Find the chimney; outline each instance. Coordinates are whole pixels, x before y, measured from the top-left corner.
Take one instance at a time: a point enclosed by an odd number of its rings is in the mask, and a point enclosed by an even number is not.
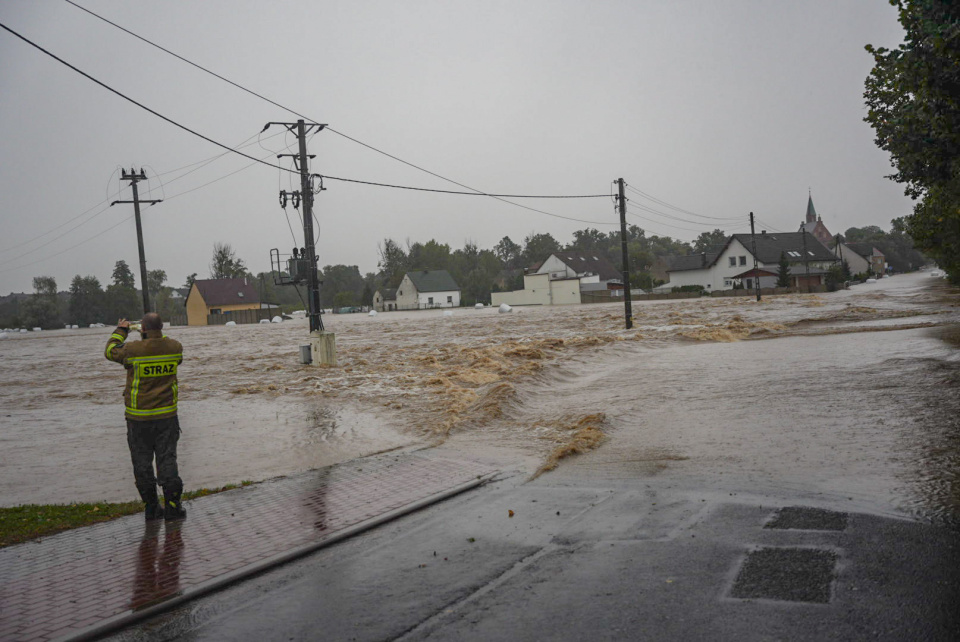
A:
[[[703,252],[701,254],[702,263],[702,267],[707,267],[707,263],[706,254],[707,253]]]

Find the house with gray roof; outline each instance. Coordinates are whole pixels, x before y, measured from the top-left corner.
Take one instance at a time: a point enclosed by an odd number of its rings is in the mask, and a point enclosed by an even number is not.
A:
[[[613,285],[622,287],[622,274],[604,257],[596,253],[586,253],[571,251],[561,251],[551,255],[530,272],[537,274],[549,274],[551,280],[580,278],[581,284],[588,284],[597,283],[604,286]]]
[[[396,294],[397,310],[408,310],[459,307],[461,298],[461,289],[447,270],[419,270],[406,273],[397,289]]]
[[[756,285],[755,280],[759,278],[761,288],[774,287],[777,279],[781,254],[787,258],[792,287],[804,288],[824,285],[826,274],[831,266],[839,263],[839,259],[809,232],[781,233],[762,233],[755,235],[757,268],[754,268],[753,242],[750,234],[736,234],[729,237],[723,246],[698,254],[676,257],[668,270],[669,282],[656,290],[663,291],[686,285],[702,285],[706,291],[733,289],[737,285],[751,290]]]
[[[380,312],[397,310],[397,303],[396,299],[397,295],[397,289],[383,288],[376,291],[373,298],[373,309]]]

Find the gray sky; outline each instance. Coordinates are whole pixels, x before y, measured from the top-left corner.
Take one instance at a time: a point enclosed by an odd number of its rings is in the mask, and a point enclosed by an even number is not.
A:
[[[725,231],[746,232],[747,213],[753,210],[768,230],[796,231],[805,213],[808,187],[826,226],[834,233],[865,225],[883,226],[912,208],[898,185],[882,177],[892,171],[863,118],[863,81],[873,64],[863,44],[894,46],[903,39],[895,9],[884,0],[567,2],[525,0],[473,2],[129,2],[114,0],[77,0],[80,4],[173,51],[352,137],[472,187],[496,193],[606,194],[615,178],[673,205],[707,216],[743,218]],[[254,272],[268,270],[271,247],[287,252],[293,243],[277,197],[278,188],[292,189],[288,173],[257,165],[182,196],[175,196],[248,166],[251,161],[229,154],[179,179],[179,168],[219,155],[223,151],[126,102],[7,33],[0,30],[0,293],[31,290],[33,275],[53,275],[63,290],[75,274],[96,275],[105,285],[118,258],[137,270],[136,234],[130,205],[97,206],[118,196],[118,166],[147,168],[152,197],[167,200],[143,212],[147,268],[164,268],[173,286],[195,271],[206,278],[214,242],[229,243]],[[224,144],[254,143],[243,151],[272,160],[296,140],[269,130],[257,141],[264,123],[297,118],[183,63],[62,1],[0,3],[0,21],[93,76],[157,111]],[[320,264],[357,264],[362,272],[376,271],[378,241],[386,237],[462,245],[469,239],[488,249],[506,234],[519,244],[529,232],[549,232],[565,244],[577,228],[615,229],[618,220],[610,199],[522,202],[532,207],[609,225],[592,225],[534,213],[487,198],[417,193],[334,182],[317,199]],[[460,189],[325,131],[310,141],[314,173],[442,189]],[[633,201],[694,222],[684,222],[638,211],[649,220],[627,217],[650,233],[689,240],[716,226],[629,194]],[[287,209],[301,245],[296,211]]]

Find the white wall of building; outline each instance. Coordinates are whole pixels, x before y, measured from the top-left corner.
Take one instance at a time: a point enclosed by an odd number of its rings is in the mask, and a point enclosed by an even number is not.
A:
[[[419,299],[415,286],[407,274],[406,274],[398,287],[396,300],[399,309],[404,310],[415,309],[418,305]]]
[[[495,292],[491,294],[491,301],[493,305],[499,305],[503,303],[513,306],[538,305],[554,305],[577,304],[581,303],[580,290],[581,279],[577,278],[558,280],[551,280],[549,272],[524,275],[524,289],[511,292]]]
[[[841,242],[835,247],[833,251],[838,257],[842,255],[843,260],[847,261],[852,276],[861,273],[869,274],[872,272],[869,261],[855,252],[852,248]]]
[[[460,291],[439,291],[435,292],[418,293],[418,303],[420,308],[440,307],[447,308],[460,306]]]

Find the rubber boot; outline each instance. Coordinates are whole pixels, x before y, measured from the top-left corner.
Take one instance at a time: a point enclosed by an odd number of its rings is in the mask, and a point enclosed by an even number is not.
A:
[[[164,518],[164,510],[159,501],[156,485],[151,484],[147,486],[138,486],[138,491],[145,506],[144,516],[146,521],[150,521]]]
[[[185,518],[186,512],[181,503],[181,490],[177,489],[169,489],[164,488],[164,495],[165,501],[164,520],[173,520]]]

